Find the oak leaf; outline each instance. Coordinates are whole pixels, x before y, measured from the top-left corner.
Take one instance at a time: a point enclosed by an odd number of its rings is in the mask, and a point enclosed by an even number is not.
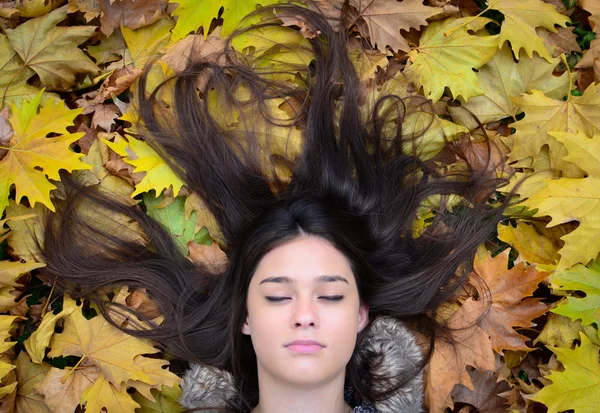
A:
[[[11,103],[12,115],[10,119],[14,134],[10,141],[7,154],[0,162],[0,211],[4,210],[7,205],[10,187],[14,183],[16,191],[15,200],[18,204],[23,196],[27,196],[30,206],[40,202],[54,212],[55,208],[50,198],[50,191],[57,187],[46,179],[60,180],[59,170],[64,169],[70,172],[79,169],[92,169],[80,160],[81,155],[69,149],[70,144],[82,137],[84,133],[68,133],[67,127],[73,125],[73,120],[83,109],[68,109],[62,101],[50,100],[37,111],[43,94],[41,90],[34,100],[24,102],[20,109]],[[48,133],[55,133],[61,135],[53,138],[45,138]]]
[[[386,46],[390,46],[394,50],[401,50],[407,52],[411,49],[405,38],[401,36],[400,30],[408,31],[412,28],[418,29],[422,26],[428,25],[427,18],[434,16],[441,13],[443,9],[436,7],[431,7],[423,5],[423,0],[405,0],[401,2],[393,0],[352,0],[351,3],[359,10],[360,16],[364,19],[368,26],[371,43],[381,51],[386,51]]]
[[[51,351],[47,353],[49,357],[55,357],[69,355],[79,356],[100,368],[102,372],[101,378],[105,377],[117,391],[126,393],[124,385],[132,380],[148,384],[152,387],[159,388],[164,384],[171,385],[179,379],[173,373],[165,373],[161,367],[169,362],[165,360],[153,359],[149,368],[146,362],[146,358],[140,357],[136,362],[136,357],[145,354],[152,354],[160,351],[153,346],[149,340],[141,339],[125,333],[108,323],[104,317],[98,316],[88,320],[83,316],[81,308],[66,294],[64,298],[63,308],[74,308],[73,313],[64,318],[64,328],[62,333],[53,335],[50,344]],[[88,390],[94,392],[102,390],[104,385]],[[151,374],[157,377],[161,377],[161,381],[152,381]]]
[[[476,319],[481,314],[464,306],[453,306],[445,304],[441,308],[441,313],[448,313],[446,323],[452,329],[451,334],[457,345],[453,346],[446,341],[436,340],[431,360],[425,372],[426,390],[425,399],[430,412],[441,412],[447,404],[452,406],[450,395],[456,383],[461,383],[473,391],[474,387],[466,368],[468,364],[480,370],[495,370],[495,360],[490,337],[485,331],[475,324]]]
[[[507,400],[499,395],[499,394],[512,388],[506,380],[502,380],[498,373],[490,370],[482,372],[474,368],[469,374],[474,387],[473,391],[463,385],[457,385],[453,391],[454,402],[468,403],[476,408],[478,413],[494,413],[507,410]]]
[[[490,335],[494,351],[504,356],[503,350],[518,350],[529,351],[534,350],[526,345],[529,338],[516,332],[512,327],[530,327],[535,325],[531,320],[540,316],[548,310],[549,306],[541,302],[541,298],[534,298],[530,297],[537,288],[538,284],[548,278],[550,272],[539,271],[533,266],[529,266],[522,262],[515,265],[509,270],[508,265],[509,249],[506,249],[492,259],[490,251],[481,246],[475,257],[473,266],[474,270],[487,284],[491,297],[487,297],[486,301],[469,298],[463,303],[463,307],[481,314],[486,310],[484,303],[491,299],[491,306],[480,323],[480,327]],[[477,283],[473,283],[479,292],[480,297],[483,297],[485,291]]]
[[[569,154],[567,149],[548,133],[551,132],[580,132],[589,137],[600,132],[600,86],[591,83],[582,96],[573,96],[568,93],[566,101],[549,98],[540,91],[534,90],[519,96],[514,96],[510,99],[525,112],[524,118],[509,125],[516,129],[516,133],[501,139],[511,150],[508,159],[509,164],[514,162],[513,167],[531,167],[531,163],[536,161],[543,145],[548,145],[552,167],[561,170],[565,176],[573,178],[584,177],[583,172],[577,165],[562,159]]]
[[[106,36],[110,36],[120,25],[127,27],[133,30],[149,25],[153,23],[164,15],[164,10],[168,0],[99,0],[101,30]]]
[[[568,410],[573,410],[578,413],[595,413],[600,403],[600,376],[599,353],[600,348],[592,343],[585,334],[580,333],[581,344],[574,349],[558,348],[548,348],[557,355],[559,361],[564,367],[564,371],[553,371],[546,378],[553,382],[535,394],[526,398],[545,404],[548,409],[548,413],[556,413]]]
[[[55,26],[67,16],[67,4],[45,15],[27,21],[14,29],[7,29],[6,33],[11,46],[19,55],[27,67],[33,69],[39,76],[42,83],[47,86],[62,90],[70,90],[75,83],[75,73],[99,73],[99,68],[77,46],[90,38],[96,29],[92,26]]]
[[[476,74],[472,69],[478,69],[490,60],[494,55],[498,47],[499,35],[472,35],[468,31],[481,31],[491,20],[483,17],[471,18],[451,18],[445,20],[432,22],[423,32],[418,46],[409,52],[409,57],[412,63],[405,71],[406,76],[415,82],[418,87],[423,86],[424,95],[435,103],[439,100],[444,92],[444,88],[448,87],[455,99],[461,96],[465,102],[470,98],[485,93],[479,86]],[[446,36],[444,31],[452,31],[451,35]]]
[[[594,263],[588,267],[581,264],[577,264],[566,270],[553,274],[550,280],[552,288],[559,291],[581,291],[585,293],[585,297],[580,297],[568,296],[556,307],[551,310],[554,313],[569,317],[574,321],[581,320],[583,325],[589,325],[593,323],[597,323],[600,318],[600,261],[594,261]]]

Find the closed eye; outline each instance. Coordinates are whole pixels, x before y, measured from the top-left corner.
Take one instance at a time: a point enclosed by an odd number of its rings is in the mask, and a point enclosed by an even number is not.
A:
[[[318,297],[324,299],[328,301],[340,301],[345,297],[341,295],[337,295],[339,296],[326,296]],[[271,302],[283,302],[281,301],[288,299],[292,299],[289,297],[277,297],[267,296],[266,299]]]

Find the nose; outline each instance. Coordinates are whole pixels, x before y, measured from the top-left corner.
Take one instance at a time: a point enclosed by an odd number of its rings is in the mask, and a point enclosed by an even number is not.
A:
[[[292,317],[292,320],[294,324],[294,327],[304,327],[311,326],[316,327],[318,324],[318,315],[316,311],[315,306],[311,297],[301,297],[299,296],[295,304]]]

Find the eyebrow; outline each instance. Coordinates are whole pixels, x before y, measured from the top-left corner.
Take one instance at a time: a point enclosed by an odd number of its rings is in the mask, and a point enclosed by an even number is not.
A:
[[[334,282],[340,281],[348,283],[347,279],[339,275],[322,275],[314,278],[317,283]],[[260,285],[271,282],[274,283],[295,283],[292,279],[286,276],[276,276],[272,277],[269,277],[262,280],[259,284]]]

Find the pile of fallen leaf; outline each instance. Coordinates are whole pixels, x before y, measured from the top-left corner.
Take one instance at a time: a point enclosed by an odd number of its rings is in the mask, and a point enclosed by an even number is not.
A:
[[[600,60],[600,0],[350,0],[351,38],[348,50],[359,73],[367,103],[388,92],[404,97],[423,95],[433,101],[437,123],[417,142],[421,156],[428,160],[446,150],[443,135],[452,141],[468,135],[475,143],[471,161],[477,165],[482,134],[464,107],[481,120],[496,149],[493,160],[507,159],[517,179],[526,174],[538,173],[519,190],[519,204],[509,210],[495,237],[480,247],[473,266],[490,288],[492,306],[483,318],[473,324],[485,309],[481,285],[474,276],[443,314],[451,326],[469,328],[455,332],[459,345],[453,349],[440,342],[426,371],[426,403],[431,412],[600,412],[599,320],[600,316],[600,219]],[[183,68],[186,56],[198,57],[223,48],[223,38],[234,30],[246,13],[279,0],[0,0],[0,214],[0,313],[0,412],[178,412],[179,375],[174,363],[150,341],[129,337],[107,323],[92,304],[55,294],[52,282],[38,272],[44,266],[32,242],[32,233],[40,233],[39,214],[61,196],[59,171],[126,196],[169,229],[187,257],[219,263],[224,258],[216,242],[219,229],[203,204],[132,127],[137,112],[131,100],[143,68],[151,58],[159,58],[150,75],[148,89]],[[237,37],[232,46],[258,64],[277,65],[277,60],[309,65],[312,57],[304,48],[313,32],[295,19],[274,13],[283,25]],[[295,157],[300,150],[301,131],[276,126],[270,130],[272,155]],[[145,292],[122,287],[112,299],[161,319]],[[440,204],[440,198],[432,197],[414,224],[416,233],[426,227]],[[329,17],[339,15],[342,0],[318,0],[306,7],[320,7]],[[405,119],[405,132],[416,131],[428,121],[412,114]],[[268,102],[276,117],[291,117],[282,100]],[[462,167],[460,158],[439,165],[439,173]],[[238,115],[223,120],[229,129],[241,128]],[[292,48],[278,48],[271,40],[287,42]],[[167,89],[158,97],[168,104],[170,97]],[[267,133],[257,125],[255,134]],[[284,81],[297,81],[293,73]]]

